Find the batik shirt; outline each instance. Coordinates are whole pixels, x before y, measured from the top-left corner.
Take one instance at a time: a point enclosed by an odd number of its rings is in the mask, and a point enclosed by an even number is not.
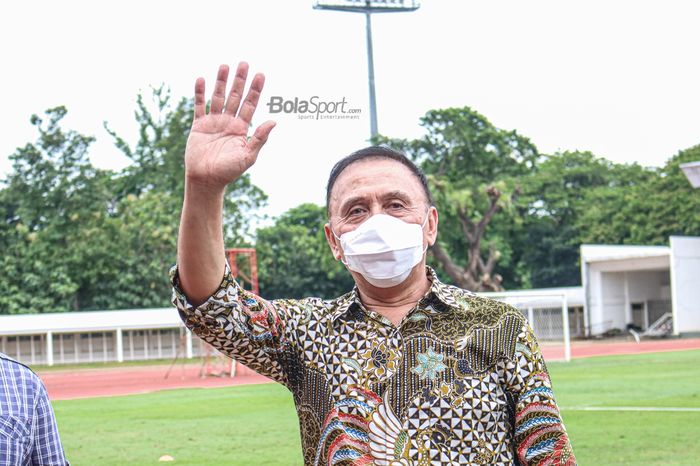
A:
[[[440,282],[432,269],[426,270],[432,287],[397,326],[362,304],[357,289],[336,299],[265,300],[239,287],[228,268],[218,290],[198,308],[189,304],[179,286],[176,267],[172,267],[171,280],[174,287],[173,301],[187,327],[208,343],[252,369],[286,386],[292,392],[299,420],[305,465],[575,465],[575,459],[552,392],[550,379],[533,332],[523,315],[513,307]]]

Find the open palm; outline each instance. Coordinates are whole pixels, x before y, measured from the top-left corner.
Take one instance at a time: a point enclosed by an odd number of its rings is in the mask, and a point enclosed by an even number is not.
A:
[[[242,61],[238,66],[231,90],[227,98],[225,94],[229,71],[228,65],[220,65],[209,112],[206,114],[205,99],[205,82],[203,78],[197,79],[195,86],[195,96],[194,117],[185,152],[186,175],[190,180],[215,187],[222,188],[239,178],[255,161],[261,148],[265,143],[275,123],[271,121],[267,121],[259,126],[248,141],[247,133],[264,84],[264,76],[256,73],[244,101],[242,97],[248,71],[248,65]]]

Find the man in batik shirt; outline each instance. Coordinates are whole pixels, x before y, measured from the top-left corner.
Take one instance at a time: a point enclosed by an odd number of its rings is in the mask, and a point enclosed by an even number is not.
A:
[[[436,241],[438,218],[424,174],[403,155],[385,147],[369,147],[338,161],[331,174],[327,189],[328,222],[324,229],[333,256],[344,263],[356,282],[354,290],[336,299],[267,300],[241,289],[226,266],[222,230],[222,212],[225,187],[239,178],[254,162],[275,123],[265,121],[248,140],[246,134],[263,86],[263,75],[255,75],[246,98],[242,97],[247,75],[247,64],[239,64],[229,95],[225,95],[228,67],[220,67],[208,115],[205,109],[204,79],[196,81],[194,119],[186,150],[186,189],[178,245],[178,266],[171,271],[175,303],[185,324],[205,341],[253,369],[285,385],[292,392],[300,422],[304,462],[308,465],[372,464],[379,465],[575,465],[575,459],[551,389],[551,382],[532,330],[518,309],[442,283],[425,263],[425,250]]]

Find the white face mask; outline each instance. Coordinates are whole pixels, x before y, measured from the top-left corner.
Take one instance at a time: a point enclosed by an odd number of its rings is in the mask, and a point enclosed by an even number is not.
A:
[[[360,273],[371,284],[377,287],[384,288],[395,286],[403,282],[407,278],[414,266],[420,262],[427,248],[423,248],[423,227],[427,221],[427,214],[423,225],[408,223],[390,215],[378,214],[369,218],[354,230],[343,234],[339,237],[333,233],[340,241],[345,259],[345,263],[350,270]]]

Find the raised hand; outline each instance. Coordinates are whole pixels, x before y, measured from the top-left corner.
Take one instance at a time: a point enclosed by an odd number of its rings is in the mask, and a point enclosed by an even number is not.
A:
[[[228,184],[239,178],[256,160],[260,150],[267,140],[270,132],[275,125],[274,121],[267,121],[256,128],[252,137],[248,140],[247,135],[251,120],[256,109],[264,84],[264,75],[256,73],[244,101],[242,98],[248,72],[248,64],[242,61],[238,66],[232,87],[227,98],[225,94],[229,71],[228,65],[220,65],[211,101],[210,113],[206,114],[205,99],[205,79],[197,78],[195,86],[195,96],[194,117],[185,152],[186,176],[189,182],[210,187],[215,190],[221,190]]]

